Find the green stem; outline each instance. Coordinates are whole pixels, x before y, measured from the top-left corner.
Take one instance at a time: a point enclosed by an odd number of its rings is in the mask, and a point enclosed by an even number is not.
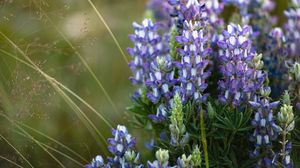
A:
[[[205,165],[206,168],[209,168],[209,160],[208,156],[207,143],[205,129],[204,116],[203,111],[201,106],[200,109],[200,122],[201,138],[202,144],[204,153]]]

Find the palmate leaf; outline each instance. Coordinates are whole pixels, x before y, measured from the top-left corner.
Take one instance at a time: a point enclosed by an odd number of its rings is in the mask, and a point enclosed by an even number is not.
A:
[[[247,110],[243,111],[241,111],[227,112],[222,115],[223,114],[217,114],[216,119],[217,119],[216,123],[213,123],[213,127],[214,125],[215,127],[229,131],[238,132],[242,132],[250,130],[253,127],[249,126],[249,122],[251,118],[251,112]]]

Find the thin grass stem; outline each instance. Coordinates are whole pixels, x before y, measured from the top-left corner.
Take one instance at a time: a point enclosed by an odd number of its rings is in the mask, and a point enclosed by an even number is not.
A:
[[[42,74],[41,71],[37,70],[36,67],[35,67],[27,62],[2,49],[0,49],[0,53],[1,52],[14,59],[15,59],[20,62],[31,68],[36,71],[41,73],[44,77],[50,80],[51,80],[61,87],[63,89],[72,95],[85,105],[97,115],[100,119],[104,121],[105,124],[111,128],[112,128],[112,125],[109,123],[112,123],[112,121],[108,121],[108,119],[105,119],[99,112],[83,99],[74,92],[72,91],[64,85],[58,81],[54,78],[43,72]]]
[[[39,146],[50,156],[52,157],[50,158],[53,158],[61,167],[66,168],[55,156],[51,153],[40,143],[33,137],[28,133],[21,127],[12,120],[5,114],[4,113],[0,113],[0,115],[1,115],[8,120],[11,124],[15,126],[27,136],[32,140]]]
[[[56,140],[53,138],[47,135],[42,132],[35,129],[27,125],[22,123],[17,123],[21,125],[22,125],[22,126],[27,128],[40,135],[55,143],[56,144],[57,144],[65,149],[79,158],[83,161],[87,163],[88,161],[82,156],[81,155],[70,148],[57,140]]]
[[[6,158],[6,157],[0,155],[0,158],[14,165],[15,166],[16,166],[20,168],[24,168],[24,167],[11,160]]]
[[[68,155],[48,145],[42,142],[37,140],[40,144],[49,149],[63,156],[72,161],[81,167],[84,167],[84,164],[81,163],[76,160]],[[18,134],[27,138],[28,138],[26,135],[18,131],[16,131]]]
[[[0,134],[0,137],[11,147],[15,150],[18,155],[20,155],[21,158],[32,168],[34,168],[34,166],[26,159],[22,153],[9,142],[5,137]]]
[[[99,135],[101,140],[106,144],[108,144],[107,143],[104,137],[95,126],[92,122],[78,106],[74,103],[70,97],[66,95],[62,89],[54,82],[53,83],[53,78],[51,78],[46,74],[37,66],[35,64],[17,45],[4,34],[1,31],[0,34],[1,35],[14,47],[18,50],[21,54],[36,70],[42,74],[43,75],[48,77],[46,78],[52,86],[61,96],[66,102],[75,112],[76,114],[83,123],[87,128],[90,132],[97,143],[98,141],[94,133],[94,131]],[[100,146],[103,147],[102,145],[100,142]]]
[[[86,61],[83,57],[76,49],[72,43],[68,39],[60,30],[54,23],[52,20],[42,8],[36,4],[35,0],[33,0],[34,4],[38,7],[40,7],[40,10],[47,19],[54,27],[55,29],[66,42],[72,49],[81,61],[85,67],[94,79],[100,88],[111,105],[116,113],[118,114],[118,110],[116,105],[114,103],[106,90],[103,85],[97,77],[94,72],[90,67]]]
[[[128,60],[118,41],[108,25],[103,17],[99,11],[96,7],[91,0],[88,0],[89,4],[91,5],[93,9],[96,13],[100,20],[103,24],[109,33],[117,47],[122,55],[123,58],[126,63],[128,64]]]

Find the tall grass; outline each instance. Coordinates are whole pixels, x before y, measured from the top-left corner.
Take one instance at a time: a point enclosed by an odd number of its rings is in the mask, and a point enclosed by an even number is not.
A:
[[[51,158],[49,165],[57,165],[65,168],[67,164],[73,167],[77,166],[81,167],[88,162],[91,156],[95,155],[95,153],[90,153],[90,156],[82,155],[80,151],[76,151],[58,139],[64,139],[60,137],[53,137],[46,133],[44,133],[30,124],[23,123],[22,119],[17,117],[18,109],[15,105],[15,100],[12,100],[11,91],[12,88],[6,83],[11,81],[13,72],[16,71],[16,66],[21,66],[24,72],[29,72],[29,77],[23,76],[27,80],[35,80],[30,76],[34,73],[47,82],[54,92],[54,96],[64,101],[63,105],[67,107],[68,114],[73,112],[81,123],[89,133],[88,139],[93,138],[95,143],[99,145],[100,152],[106,153],[106,136],[102,133],[109,128],[116,125],[97,108],[93,107],[86,98],[81,96],[70,88],[68,84],[64,84],[50,71],[43,70],[35,55],[30,42],[31,40],[23,36],[27,40],[12,40],[23,38],[18,36],[21,27],[14,25],[18,27],[11,32],[5,27],[0,27],[0,34],[2,46],[0,49],[1,60],[4,61],[0,64],[5,66],[6,71],[0,71],[0,75],[3,80],[0,84],[0,122],[9,126],[4,133],[0,132],[1,141],[6,143],[11,149],[9,153],[14,153],[18,155],[22,161],[17,158],[10,159],[10,158],[0,154],[0,158],[7,163],[0,162],[0,166],[10,164],[19,167],[27,166],[32,167],[36,167],[36,165],[40,165],[39,160],[45,160],[44,158],[28,157],[28,147],[22,147],[18,141],[22,138],[22,143],[27,144],[35,144]],[[80,50],[56,23],[57,15],[47,11],[43,8],[51,8],[54,3],[41,0],[30,0],[25,6],[35,15],[36,11],[39,17],[37,18],[38,24],[46,24],[47,30],[51,30],[54,35],[59,35],[61,39],[56,42],[62,44],[67,52],[76,55],[80,63],[96,83],[99,89],[110,105],[110,109],[115,112],[114,115],[118,116],[122,115],[118,107],[105,87],[102,80],[100,80],[99,75],[89,64],[87,60]],[[128,60],[121,46],[121,44],[117,39],[111,28],[96,5],[92,1],[88,0],[86,2],[89,6],[88,10],[92,9],[100,20],[100,26],[104,26],[114,44],[114,46],[122,57],[124,61],[122,66],[127,67]],[[36,28],[33,32],[39,32],[41,28]],[[29,122],[34,119],[28,118],[24,121]],[[6,21],[9,22],[15,22],[11,20],[13,16]],[[5,10],[5,5],[12,5],[8,3],[1,7]],[[45,47],[41,44],[38,44],[38,47]],[[50,51],[57,49],[49,47]],[[91,114],[98,116],[94,119]],[[40,118],[41,123],[45,118]],[[36,51],[43,53],[44,51]],[[128,25],[131,25],[129,20]],[[27,108],[25,103],[24,108]],[[31,111],[32,115],[35,112]],[[17,15],[20,13],[13,13]],[[60,53],[63,55],[67,53]],[[5,123],[7,120],[9,124]],[[111,57],[109,54],[107,57]]]

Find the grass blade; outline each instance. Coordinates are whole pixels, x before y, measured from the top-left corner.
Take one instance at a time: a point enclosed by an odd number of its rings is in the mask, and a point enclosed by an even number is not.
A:
[[[70,41],[59,29],[54,23],[52,20],[42,8],[40,8],[41,13],[43,13],[43,14],[49,22],[53,25],[55,29],[66,42],[72,49],[81,61],[85,67],[91,75],[96,82],[100,88],[111,105],[116,113],[118,114],[118,110],[116,105],[113,102],[111,98],[106,90],[103,85],[97,77],[93,71],[83,57],[76,49]],[[38,7],[39,7],[36,3],[36,2],[37,1],[33,0],[34,4]]]
[[[5,157],[0,155],[0,158],[14,165],[15,166],[19,167],[20,168],[24,168],[24,167],[11,160],[10,160]]]
[[[5,114],[4,113],[0,113],[0,115],[1,115],[5,118],[11,123],[12,123],[12,125],[16,126],[16,127],[32,140],[39,146],[50,156],[63,168],[67,168],[51,153],[42,145],[33,137],[28,133],[21,127],[12,120]]]
[[[84,164],[81,163],[76,160],[68,155],[48,145],[37,140],[40,144],[49,149],[67,158],[75,163],[81,167],[84,167]],[[23,136],[27,138],[28,138],[26,135],[18,131],[17,132],[18,134]]]
[[[87,163],[88,161],[82,156],[81,155],[70,148],[57,140],[54,139],[40,131],[37,130],[25,124],[21,123],[18,124],[23,125],[21,126],[25,127],[42,136],[55,143],[56,144],[57,144],[65,149],[71,153],[75,155],[83,161]]]
[[[42,73],[43,76],[49,80],[51,80],[61,87],[63,89],[72,95],[85,105],[92,111],[102,120],[103,120],[105,124],[111,128],[112,128],[112,125],[109,123],[112,123],[112,121],[108,121],[108,119],[106,119],[102,116],[100,112],[99,112],[88,103],[79,96],[74,92],[72,91],[64,85],[58,81],[56,79],[41,71],[39,71],[34,66],[12,54],[2,49],[0,49],[1,52],[10,57],[17,60],[18,61],[35,70],[41,73]]]
[[[0,31],[0,35],[6,39],[12,46],[16,48],[27,61],[39,72],[44,76],[46,77],[47,76],[47,78],[46,78],[51,85],[60,95],[66,102],[69,106],[75,113],[78,117],[83,123],[87,128],[92,135],[96,142],[98,142],[98,140],[95,134],[95,132],[97,133],[100,138],[104,143],[105,144],[107,144],[106,140],[104,137],[95,126],[82,110],[74,103],[70,97],[66,95],[62,89],[54,82],[53,83],[53,78],[51,78],[45,74],[23,51],[11,40],[4,34],[1,32]],[[101,142],[99,145],[105,149],[105,148]]]
[[[11,144],[5,137],[0,134],[0,137],[11,147],[16,151],[18,155],[20,155],[21,158],[32,168],[33,168],[33,165],[24,157],[22,153]]]
[[[95,11],[101,22],[101,24],[102,22],[109,33],[117,47],[122,55],[123,58],[128,65],[128,60],[118,41],[115,36],[111,30],[103,17],[99,11],[96,7],[91,0],[88,0],[89,3],[92,7],[94,11]]]

